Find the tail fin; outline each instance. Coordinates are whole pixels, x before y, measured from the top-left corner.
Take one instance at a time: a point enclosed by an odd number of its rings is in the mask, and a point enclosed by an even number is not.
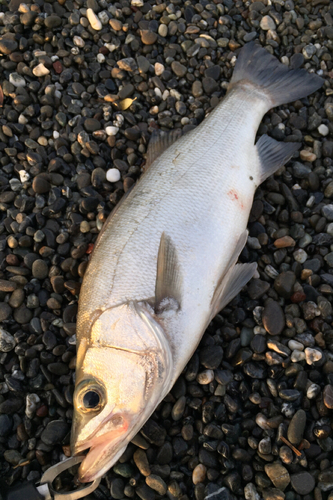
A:
[[[250,82],[261,89],[265,93],[271,104],[270,108],[305,97],[320,88],[323,84],[324,80],[315,74],[311,74],[303,69],[290,69],[280,62],[265,49],[253,42],[249,42],[241,49],[231,81],[232,88],[237,83],[243,81],[248,83]]]

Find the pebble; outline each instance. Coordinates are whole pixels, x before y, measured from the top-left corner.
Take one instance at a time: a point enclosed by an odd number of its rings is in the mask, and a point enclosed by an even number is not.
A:
[[[67,423],[61,420],[54,420],[49,422],[44,430],[41,435],[41,440],[47,445],[53,446],[59,443],[61,443],[69,431],[70,429]]]
[[[288,470],[283,466],[277,462],[271,464],[266,464],[264,468],[267,475],[277,489],[284,491],[290,482],[290,476]]]
[[[0,352],[4,352],[4,353],[12,351],[15,347],[16,345],[15,338],[8,332],[3,328],[0,325]]]
[[[305,352],[305,357],[307,364],[311,365],[318,361],[322,358],[322,353],[317,349],[315,349],[307,347],[304,352]]]
[[[305,429],[306,423],[306,414],[304,410],[300,409],[295,414],[291,420],[288,428],[288,432],[287,436],[290,443],[297,447],[301,443]]]
[[[119,181],[121,177],[120,171],[119,170],[115,168],[110,168],[112,169],[107,170],[106,175],[106,179],[109,183],[110,182],[114,183]]]
[[[103,29],[102,23],[98,17],[95,13],[92,8],[88,8],[86,12],[87,18],[90,24],[90,25],[94,30],[99,31]]]
[[[38,77],[42,77],[49,74],[51,72],[43,65],[45,64],[41,63],[34,67],[32,71],[34,75]]]
[[[291,481],[291,485],[294,490],[297,493],[301,495],[307,495],[313,491],[315,486],[315,480],[313,476],[308,472],[304,471],[296,473],[290,476]]]
[[[267,304],[264,309],[262,315],[262,322],[265,329],[270,335],[279,335],[283,330],[285,326],[285,320],[283,311],[280,305],[276,301],[270,300]]]
[[[330,409],[333,409],[333,385],[329,384],[325,386],[323,392],[323,400],[326,407]]]
[[[261,29],[266,30],[264,31],[270,30],[274,30],[276,29],[276,25],[274,21],[270,16],[266,15],[261,19],[260,24]]]
[[[154,474],[150,474],[152,475],[147,476],[145,480],[147,485],[152,489],[158,493],[160,495],[165,495],[167,492],[167,485],[163,479],[159,476]]]

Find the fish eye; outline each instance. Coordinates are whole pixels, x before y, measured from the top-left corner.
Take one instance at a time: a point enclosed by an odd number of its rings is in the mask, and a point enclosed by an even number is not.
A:
[[[94,409],[99,405],[100,401],[100,397],[98,393],[94,391],[89,391],[85,393],[82,400],[83,402],[84,407],[88,409]]]
[[[84,413],[93,412],[100,412],[105,404],[105,393],[104,388],[100,384],[93,380],[85,380],[78,386],[75,397],[76,401],[76,405],[79,410]]]

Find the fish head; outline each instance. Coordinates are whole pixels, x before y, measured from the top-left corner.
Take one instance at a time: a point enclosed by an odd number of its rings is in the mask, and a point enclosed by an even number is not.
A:
[[[72,454],[76,455],[89,450],[80,466],[79,475],[80,482],[90,482],[103,475],[121,456],[130,440],[134,437],[170,388],[172,357],[164,332],[147,304],[130,303],[107,309],[98,314],[92,325],[89,338],[79,336],[74,399],[74,413],[71,440]]]

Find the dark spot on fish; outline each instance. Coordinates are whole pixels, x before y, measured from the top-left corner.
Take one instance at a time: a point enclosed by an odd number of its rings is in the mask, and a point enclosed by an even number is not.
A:
[[[253,177],[251,176],[249,176],[249,178],[252,182],[253,181]]]

